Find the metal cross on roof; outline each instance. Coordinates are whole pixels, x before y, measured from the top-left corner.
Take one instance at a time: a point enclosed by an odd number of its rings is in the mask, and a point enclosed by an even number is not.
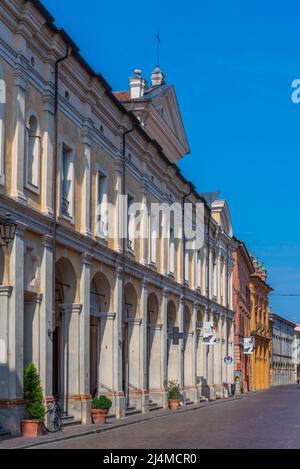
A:
[[[157,34],[156,32],[157,46],[157,65],[159,68],[160,64],[160,46],[162,43],[160,37],[160,29],[159,27]]]

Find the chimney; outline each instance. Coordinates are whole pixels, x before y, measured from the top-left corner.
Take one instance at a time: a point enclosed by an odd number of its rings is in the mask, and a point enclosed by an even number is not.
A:
[[[166,83],[164,74],[161,70],[159,66],[156,66],[151,75],[151,81],[152,87],[157,86],[163,85]]]
[[[130,84],[130,99],[138,99],[143,97],[146,89],[147,83],[145,79],[141,77],[142,71],[139,69],[135,69],[134,72],[134,76],[129,78]]]

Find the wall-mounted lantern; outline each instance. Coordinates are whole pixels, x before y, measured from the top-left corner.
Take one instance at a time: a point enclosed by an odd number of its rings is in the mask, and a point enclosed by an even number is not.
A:
[[[10,243],[12,243],[14,239],[17,225],[15,221],[12,217],[10,213],[6,213],[4,216],[0,216],[0,245],[8,247]]]

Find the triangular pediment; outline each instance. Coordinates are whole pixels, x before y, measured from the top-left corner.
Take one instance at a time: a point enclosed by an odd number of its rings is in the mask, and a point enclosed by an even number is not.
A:
[[[183,123],[174,87],[171,85],[164,85],[156,88],[144,96],[147,98],[151,97],[152,108],[156,111],[153,117],[157,120],[157,124],[159,124],[170,132],[170,137],[178,139],[178,144],[182,149],[184,154],[189,153],[189,147]]]

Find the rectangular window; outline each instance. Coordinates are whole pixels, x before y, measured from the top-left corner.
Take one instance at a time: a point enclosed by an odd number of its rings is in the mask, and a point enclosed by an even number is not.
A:
[[[169,250],[169,271],[171,274],[175,274],[175,238],[174,225],[171,225],[170,227],[170,231]]]
[[[5,184],[4,171],[4,163],[5,143],[5,118],[6,96],[6,84],[4,80],[2,64],[0,62],[0,184]]]
[[[0,184],[3,184],[4,180],[4,121],[1,117],[1,114],[0,117]],[[1,107],[1,103],[0,105]]]
[[[220,282],[220,292],[221,300],[223,300],[224,288],[224,265],[223,261],[221,261],[221,265]]]
[[[107,208],[108,196],[107,194],[108,190],[108,177],[98,170],[97,174],[96,191],[97,191],[96,198],[96,236],[103,238],[107,238],[108,232],[108,206]]]
[[[196,255],[196,289],[200,289],[201,287],[201,283],[202,265],[202,260],[201,251],[199,250],[197,250]]]
[[[150,217],[150,263],[155,264],[156,264],[157,258],[157,224],[155,215],[152,214]]]
[[[216,298],[217,296],[217,260],[215,255],[213,255],[213,276],[212,274],[213,289],[212,287],[213,297]]]
[[[40,158],[41,148],[39,130],[39,126],[38,121],[35,115],[31,115],[28,121],[25,137],[25,144],[26,166],[26,187],[31,190],[35,192],[39,192],[40,182]]]
[[[135,222],[134,218],[134,214],[131,209],[134,203],[134,198],[132,195],[128,194],[127,201],[127,249],[130,251],[134,252],[134,247],[135,249],[134,242],[134,222]]]
[[[71,149],[65,145],[63,145],[62,154],[62,159],[61,182],[61,215],[71,218],[73,216],[74,190],[74,172],[73,153]]]
[[[189,252],[190,251],[186,250],[185,255],[185,282],[188,283],[189,283]]]

